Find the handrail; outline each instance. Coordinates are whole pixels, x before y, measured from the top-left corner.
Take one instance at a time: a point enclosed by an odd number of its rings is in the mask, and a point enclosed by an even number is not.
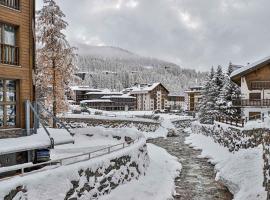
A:
[[[52,117],[55,121],[61,125],[61,128],[63,128],[68,131],[68,133],[72,136],[74,136],[73,132],[72,134],[71,132],[65,125],[63,122],[56,117],[49,111],[45,108],[41,104],[37,102],[37,105]]]
[[[130,142],[125,142],[103,148],[97,150],[79,154],[78,155],[70,156],[41,163],[23,166],[16,168],[16,170],[12,169],[8,170],[8,169],[1,173],[5,173],[12,172],[20,169],[21,173],[19,176],[22,176],[30,174],[37,173],[41,171],[49,170],[50,168],[41,169],[28,172],[26,172],[26,169],[28,169],[43,166],[43,167],[50,166],[54,165],[56,169],[57,168],[63,166],[65,166],[88,160],[110,154],[111,153],[115,152],[128,147],[132,144],[134,144],[139,141],[141,138],[140,136],[134,140],[128,141]],[[65,163],[63,161],[74,158],[78,158],[84,156],[88,156],[85,158],[83,158],[79,160],[74,160],[73,162]],[[0,181],[3,181],[11,178],[15,176],[11,176],[11,177],[2,178],[2,180],[0,177]],[[103,153],[102,154],[96,155],[92,155],[99,152]],[[120,146],[120,147],[116,149],[111,149],[114,147],[118,147],[116,146]],[[106,150],[108,151],[104,153],[102,152]],[[57,165],[54,164],[59,164]]]
[[[32,105],[28,100],[27,102],[30,108],[34,114],[37,119],[39,119],[40,123],[45,131],[49,137],[51,145],[51,149],[55,148],[54,147],[54,140],[51,136],[45,125],[41,122],[41,119]]]

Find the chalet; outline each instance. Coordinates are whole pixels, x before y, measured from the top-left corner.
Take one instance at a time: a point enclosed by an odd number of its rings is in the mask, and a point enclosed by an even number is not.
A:
[[[187,93],[187,97],[186,101],[187,105],[187,111],[194,112],[198,111],[199,107],[198,108],[199,104],[199,103],[201,99],[202,90],[202,86],[193,86],[195,87],[191,87],[186,91],[184,92]]]
[[[138,84],[133,87],[125,89],[125,93],[127,92],[132,96],[136,97],[136,109],[139,110],[162,110],[167,108],[169,91],[160,83],[155,83],[151,84]]]
[[[242,112],[244,116],[250,119],[255,118],[260,118],[260,115],[265,114],[270,114],[270,57],[268,57],[248,65],[240,68],[232,72],[231,76],[231,80],[233,81],[241,87],[241,94],[240,98],[234,100],[232,105],[242,108]]]
[[[17,138],[25,135],[26,133],[22,130],[26,129],[26,116],[24,104],[26,100],[33,101],[34,99],[34,93],[32,79],[32,72],[34,68],[34,24],[35,18],[34,20],[35,9],[34,0],[1,0],[0,3],[0,141],[9,138]],[[8,166],[17,163],[25,163],[29,158],[29,152],[13,152],[7,155],[3,155],[3,152],[0,152],[0,166]]]
[[[172,110],[179,110],[184,109],[186,104],[185,101],[185,95],[183,94],[169,94],[168,97],[168,107]]]

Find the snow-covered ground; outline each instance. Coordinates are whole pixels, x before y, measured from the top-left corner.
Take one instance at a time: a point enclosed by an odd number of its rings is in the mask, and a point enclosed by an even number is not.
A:
[[[141,176],[138,180],[134,180],[124,185],[120,186],[114,190],[108,195],[101,197],[100,200],[162,200],[171,199],[173,194],[175,190],[174,179],[179,175],[181,168],[181,164],[177,160],[177,158],[172,156],[164,149],[152,144],[148,144],[147,146],[150,158],[150,164],[146,172],[146,176]]]
[[[186,139],[186,144],[190,144],[194,148],[202,150],[201,157],[209,158],[210,162],[215,165],[215,169],[217,170],[217,174],[216,179],[222,181],[229,189],[234,195],[234,200],[266,200],[266,193],[262,185],[263,181],[263,166],[262,151],[262,147],[244,150],[243,149],[239,151],[234,153],[230,153],[227,148],[221,146],[213,141],[212,138],[205,136],[201,134],[194,134],[190,133],[192,134]]]
[[[51,150],[51,156],[52,160],[61,158],[85,153],[94,151],[125,142],[124,138],[127,136],[134,140],[143,136],[140,132],[135,129],[125,128],[106,128],[99,126],[101,127],[92,127],[75,129],[74,144],[68,144],[55,147],[55,149]]]

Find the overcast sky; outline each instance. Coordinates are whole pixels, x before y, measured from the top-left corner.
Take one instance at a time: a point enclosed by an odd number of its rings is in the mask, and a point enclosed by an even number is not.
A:
[[[183,67],[197,69],[205,71],[212,66],[222,65],[227,66],[230,60],[236,64],[246,64],[270,55],[270,11],[270,0],[56,0],[66,15],[66,19],[69,23],[69,27],[67,31],[68,38],[71,43],[79,48],[82,44],[93,45],[104,45],[115,46],[123,48],[144,56],[149,56],[173,62]],[[42,6],[42,0],[37,0],[37,7]]]

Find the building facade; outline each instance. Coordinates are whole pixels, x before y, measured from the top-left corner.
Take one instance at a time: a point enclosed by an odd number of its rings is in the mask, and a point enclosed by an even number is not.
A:
[[[201,99],[202,91],[202,86],[193,86],[195,87],[190,87],[189,90],[185,91],[185,92],[187,95],[186,103],[187,105],[187,111],[191,112],[195,112],[199,110],[199,103]]]
[[[34,69],[34,26],[35,28],[34,21],[35,7],[34,0],[1,0],[0,3],[0,139],[19,137],[25,135],[25,131],[22,131],[26,128],[25,107],[25,100],[34,101],[34,90],[32,77],[32,73]],[[26,161],[27,157],[27,152],[19,152],[8,156],[4,155],[0,156],[0,166],[8,166],[15,163],[22,163]]]
[[[244,117],[251,119],[259,118],[262,114],[266,115],[270,115],[270,57],[266,58],[236,70],[232,72],[231,77],[232,81],[233,81],[241,87],[241,96],[233,101],[233,106],[241,107],[242,111]]]
[[[185,96],[183,95],[175,95],[169,94],[168,97],[168,106],[170,109],[171,110],[181,110],[185,109],[186,105],[185,100]]]
[[[127,89],[132,96],[136,97],[136,109],[139,110],[163,110],[167,108],[168,108],[168,97],[169,91],[160,83],[156,83],[152,84],[143,84],[135,85],[134,87],[130,88]]]

